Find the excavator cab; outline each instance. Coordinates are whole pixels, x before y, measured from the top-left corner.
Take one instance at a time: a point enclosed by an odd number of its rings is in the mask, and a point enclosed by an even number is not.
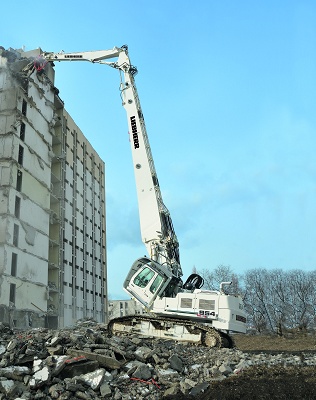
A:
[[[165,296],[170,291],[170,287],[175,286],[175,278],[171,271],[164,265],[162,265],[146,257],[144,257],[136,260],[133,264],[124,283],[124,288],[127,293],[143,304],[143,306],[150,310],[153,302],[157,297]]]

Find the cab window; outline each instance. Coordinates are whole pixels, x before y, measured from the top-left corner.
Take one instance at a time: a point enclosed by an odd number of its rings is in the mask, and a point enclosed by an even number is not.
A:
[[[145,267],[134,279],[134,283],[141,288],[143,288],[147,286],[147,285],[154,275],[154,271],[147,267]]]
[[[155,279],[150,287],[150,292],[154,294],[159,287],[163,279],[163,277],[159,275],[155,278]]]

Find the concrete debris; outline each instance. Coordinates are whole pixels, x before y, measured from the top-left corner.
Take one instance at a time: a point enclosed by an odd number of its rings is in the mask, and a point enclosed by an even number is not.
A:
[[[211,388],[214,382],[224,380],[233,375],[242,374],[244,370],[258,365],[273,366],[277,365],[290,366],[316,365],[316,354],[305,352],[304,357],[288,354],[245,353],[237,349],[209,349],[204,347],[146,338],[109,336],[105,325],[99,324],[91,320],[80,321],[73,327],[56,331],[45,329],[17,330],[13,331],[5,325],[0,324],[0,400],[53,399],[63,400],[78,399],[108,399],[125,400],[144,399],[155,400],[184,395],[198,398],[203,393]]]

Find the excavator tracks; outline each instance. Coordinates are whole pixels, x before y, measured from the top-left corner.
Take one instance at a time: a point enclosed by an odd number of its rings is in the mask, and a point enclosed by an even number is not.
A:
[[[112,319],[108,325],[108,330],[111,335],[125,336],[129,336],[133,334],[137,334],[144,337],[152,337],[172,340],[180,342],[188,342],[205,346],[211,348],[230,348],[234,347],[233,339],[227,334],[212,327],[212,326],[182,319],[168,318],[156,316],[154,317],[142,315],[133,315]]]

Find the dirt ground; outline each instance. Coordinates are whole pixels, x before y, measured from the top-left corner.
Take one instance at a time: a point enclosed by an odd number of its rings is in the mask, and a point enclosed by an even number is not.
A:
[[[302,351],[316,351],[316,334],[289,334],[285,336],[280,337],[276,335],[238,335],[233,336],[237,348],[243,351],[276,351],[280,352],[285,351],[291,352]]]
[[[198,396],[198,400],[236,400],[240,399],[245,400],[278,399],[283,400],[309,400],[316,399],[316,366],[308,366],[285,368],[281,366],[270,368],[258,366],[244,371],[238,375],[227,378],[224,381],[212,383],[210,388],[204,393]],[[304,357],[304,353],[316,353],[316,335],[310,335],[298,334],[285,337],[254,335],[238,335],[234,336],[235,342],[237,348],[246,352],[291,353]],[[194,396],[175,396],[168,399],[185,400],[194,399]]]

